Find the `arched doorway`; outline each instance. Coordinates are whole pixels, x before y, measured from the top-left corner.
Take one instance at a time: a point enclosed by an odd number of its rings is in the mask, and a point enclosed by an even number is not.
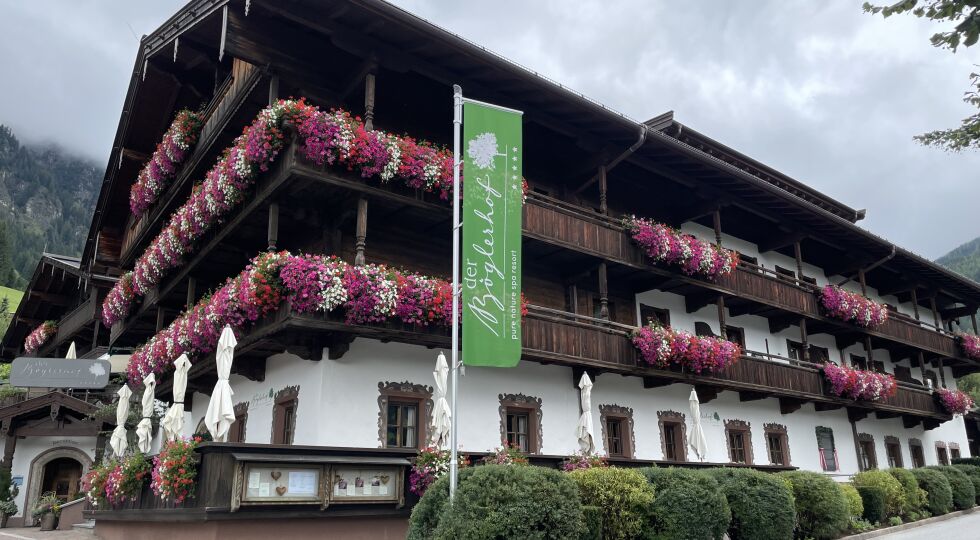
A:
[[[23,513],[25,526],[32,526],[35,521],[30,514],[30,510],[40,495],[46,491],[65,492],[58,495],[69,501],[79,497],[79,480],[88,471],[92,464],[92,459],[83,451],[77,448],[69,447],[57,447],[40,454],[32,461],[25,493]]]

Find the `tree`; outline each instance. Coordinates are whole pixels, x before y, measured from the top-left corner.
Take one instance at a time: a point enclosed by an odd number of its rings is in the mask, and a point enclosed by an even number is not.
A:
[[[975,403],[980,404],[980,373],[971,373],[958,379],[956,384],[958,389],[964,391],[972,397]]]
[[[917,17],[930,19],[937,22],[954,24],[951,30],[934,34],[930,40],[933,46],[948,49],[955,53],[959,46],[970,47],[980,41],[980,0],[902,0],[890,6],[877,6],[866,2],[863,7],[865,13],[880,14],[886,18],[894,14],[903,14],[910,13]],[[971,148],[980,150],[980,112],[962,120],[960,127],[933,131],[914,137],[921,144],[940,147],[949,151],[958,151]],[[980,109],[980,73],[970,73],[971,89],[964,94],[964,102]]]
[[[13,280],[14,276],[11,255],[10,244],[8,236],[6,223],[0,220],[0,285],[9,286],[14,286]]]

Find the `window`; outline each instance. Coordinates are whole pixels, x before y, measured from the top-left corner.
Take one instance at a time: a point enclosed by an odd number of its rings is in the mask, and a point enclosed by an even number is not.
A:
[[[949,443],[948,448],[949,448],[950,458],[951,460],[955,460],[961,458],[960,449],[958,443]]]
[[[384,448],[422,448],[427,442],[427,428],[432,409],[432,387],[406,382],[379,382],[379,441]]]
[[[859,369],[864,370],[868,370],[868,364],[866,358],[862,356],[851,354],[850,357],[850,362],[853,367]]]
[[[903,366],[895,366],[895,377],[897,380],[910,383],[914,381],[911,374],[911,368]]]
[[[818,283],[817,282],[816,278],[803,275],[800,276],[801,281],[812,285],[816,285]]]
[[[669,310],[655,307],[640,303],[640,326],[644,326],[652,322],[659,324],[662,326],[670,326],[670,317]]]
[[[936,448],[937,460],[940,465],[949,465],[950,463],[946,445],[944,442],[936,442]]]
[[[826,427],[818,426],[816,429],[816,435],[821,465],[824,471],[834,471],[838,470],[837,456],[832,429]]]
[[[829,352],[828,348],[809,345],[809,358],[811,362],[823,364],[830,361]]]
[[[293,443],[298,405],[298,398],[299,386],[289,386],[279,391],[275,396],[273,411],[272,436],[271,440],[272,444],[282,444],[289,445]]]
[[[687,461],[686,456],[686,428],[683,414],[673,411],[658,411],[659,427],[660,427],[663,458],[667,461]]]
[[[726,420],[725,424],[726,438],[728,443],[729,459],[731,463],[753,464],[750,432],[750,423],[740,420]]]
[[[928,385],[931,383],[931,388],[939,388],[939,380],[936,372],[930,370],[926,370],[925,377],[928,382],[925,383]]]
[[[924,454],[922,444],[920,440],[912,437],[909,441],[909,449],[913,467],[918,468],[925,466]]]
[[[745,263],[756,266],[758,266],[758,258],[753,256],[746,255],[739,252],[739,258],[740,262]]]
[[[792,270],[775,265],[775,269],[777,274],[781,277],[788,278],[789,281],[796,281],[796,272]]]
[[[229,427],[228,441],[231,442],[244,443],[246,439],[245,435],[246,431],[246,426],[248,414],[247,414],[249,402],[243,402],[234,405],[235,422]]]
[[[787,340],[787,345],[788,357],[793,360],[804,360],[804,349],[802,344],[798,342],[791,340]]]
[[[891,468],[899,468],[904,466],[902,457],[900,444],[898,438],[893,436],[885,436],[885,442],[886,454],[888,462],[888,466]]]
[[[790,465],[787,430],[785,426],[778,424],[771,423],[764,425],[764,428],[770,464],[787,466]]]
[[[739,327],[729,326],[726,325],[725,329],[726,335],[726,339],[730,342],[738,344],[744,351],[745,347],[745,338],[744,329]]]
[[[875,451],[873,436],[865,433],[858,434],[859,466],[860,470],[865,471],[877,468],[876,452]]]
[[[599,405],[601,428],[607,454],[611,457],[632,458],[634,445],[633,424],[633,412],[631,408],[614,405]]]
[[[501,443],[518,448],[523,452],[532,454],[540,452],[542,436],[541,427],[541,399],[520,394],[500,394],[498,398],[500,403],[499,410],[501,418]]]

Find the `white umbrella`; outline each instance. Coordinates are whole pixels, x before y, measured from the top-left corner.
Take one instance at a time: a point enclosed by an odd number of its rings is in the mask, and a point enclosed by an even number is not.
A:
[[[232,400],[233,392],[229,383],[234,351],[237,341],[230,326],[226,324],[219,339],[216,355],[216,362],[218,379],[213,390],[205,417],[205,425],[215,441],[226,442],[230,427],[235,420],[234,407]]]
[[[132,392],[127,385],[123,385],[117,393],[118,397],[116,416],[116,427],[111,435],[110,444],[116,457],[122,457],[128,446],[126,429],[125,424],[128,417],[129,409],[129,402]]]
[[[452,418],[448,402],[446,398],[447,386],[447,382],[449,371],[448,363],[443,353],[440,352],[437,358],[435,369],[433,373],[435,384],[437,398],[435,404],[431,429],[432,429],[431,441],[434,446],[438,448],[444,448],[449,442]]]
[[[578,385],[580,389],[580,396],[582,412],[577,425],[576,433],[581,450],[583,454],[592,454],[595,448],[594,443],[591,400],[591,393],[593,384],[587,373],[583,373]]]
[[[691,428],[688,433],[688,445],[698,457],[701,462],[705,460],[707,449],[707,443],[701,423],[700,405],[698,395],[693,388],[689,398],[690,411],[692,422]]]
[[[155,386],[156,384],[154,373],[150,373],[143,380],[144,386],[144,390],[141,401],[142,409],[142,418],[138,424],[136,430],[138,440],[137,444],[140,451],[145,454],[150,451],[152,439],[152,424],[151,419],[153,411]]]
[[[167,440],[177,440],[183,432],[185,406],[184,401],[187,383],[187,375],[191,365],[190,361],[185,354],[181,354],[179,358],[174,362],[175,370],[173,381],[173,403],[164,416],[162,423]]]
[[[70,345],[67,353],[65,357],[67,359],[77,359],[76,346],[74,341],[72,341]]]

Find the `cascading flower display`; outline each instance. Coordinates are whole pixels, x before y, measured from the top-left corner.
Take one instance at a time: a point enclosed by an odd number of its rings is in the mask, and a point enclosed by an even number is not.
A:
[[[437,194],[443,199],[448,199],[452,186],[452,153],[428,143],[365,128],[360,119],[343,110],[322,111],[303,100],[281,100],[261,111],[255,119],[223,154],[201,183],[194,188],[189,198],[171,217],[167,224],[116,287],[122,288],[124,278],[131,288],[131,293],[113,291],[110,295],[113,305],[104,305],[103,320],[108,327],[121,320],[129,313],[136,298],[144,296],[168,273],[182,264],[185,256],[192,252],[197,241],[241,204],[260,173],[266,171],[286,145],[285,127],[295,128],[300,144],[298,154],[316,164],[343,167],[365,178],[376,177],[383,183],[398,181],[405,186]]]
[[[975,404],[970,395],[962,391],[943,388],[937,388],[936,392],[943,406],[950,414],[957,415],[962,415],[972,410]]]
[[[54,336],[58,328],[56,321],[45,321],[32,331],[25,339],[24,347],[26,354],[34,354],[42,346]]]
[[[957,340],[963,353],[968,357],[976,360],[980,360],[980,336],[969,334],[957,334]]]
[[[562,471],[569,472],[582,469],[599,468],[604,468],[609,466],[608,462],[606,457],[594,454],[577,453],[569,457],[561,463]]]
[[[672,364],[682,366],[696,373],[710,373],[721,370],[737,362],[742,353],[741,347],[737,344],[720,338],[707,336],[697,336],[684,331],[678,331],[662,325],[651,324],[634,331],[631,338],[633,344],[640,352],[641,357],[650,365],[660,368],[665,368]]]
[[[159,454],[155,457],[152,472],[151,488],[154,494],[164,500],[172,500],[176,503],[183,503],[186,499],[194,496],[194,484],[197,473],[197,463],[194,457],[194,452],[202,438],[196,437],[192,439],[184,439],[166,442]]]
[[[132,272],[127,272],[120,277],[116,284],[108,293],[102,304],[102,319],[105,324],[110,327],[117,322],[122,320],[127,316],[135,298],[132,282],[133,276]]]
[[[117,468],[117,463],[113,461],[105,461],[103,463],[93,466],[85,476],[81,479],[81,488],[87,498],[94,508],[98,509],[99,506],[106,501],[106,486],[110,473]]]
[[[852,323],[865,328],[871,328],[879,326],[888,320],[888,309],[886,305],[875,302],[859,294],[848,291],[833,285],[828,285],[819,290],[818,294],[820,303],[824,311],[828,316]]]
[[[895,377],[891,374],[855,369],[844,366],[840,366],[828,362],[823,367],[824,376],[830,384],[830,391],[835,395],[857,400],[878,401],[895,395],[897,391],[897,385]]]
[[[239,332],[262,317],[278,309],[285,300],[296,313],[327,313],[343,308],[347,324],[373,324],[394,321],[421,326],[450,326],[452,318],[451,284],[444,280],[401,271],[382,265],[353,266],[335,257],[316,255],[293,255],[284,251],[263,253],[256,257],[244,271],[175,319],[171,324],[133,352],[128,365],[129,381],[140,381],[149,373],[163,374],[180,354],[185,353],[192,357],[209,353],[215,349],[221,331],[227,323]]]
[[[143,453],[137,453],[129,456],[112,468],[107,475],[104,487],[105,491],[105,497],[109,504],[114,506],[135,498],[139,495],[151,471],[151,462]]]
[[[737,267],[739,260],[738,253],[699,239],[658,222],[634,216],[629,216],[623,219],[624,227],[634,240],[654,263],[679,267],[684,274],[712,279],[729,274]]]
[[[441,477],[449,472],[451,460],[451,451],[430,446],[420,450],[412,468],[409,481],[411,491],[421,497],[431,484]],[[470,466],[469,459],[464,455],[460,453],[457,458],[459,468]]]
[[[164,135],[150,159],[140,172],[130,191],[130,209],[134,216],[142,215],[166,189],[179,170],[180,166],[187,157],[197,140],[204,123],[203,114],[185,109],[178,112],[173,122]]]

